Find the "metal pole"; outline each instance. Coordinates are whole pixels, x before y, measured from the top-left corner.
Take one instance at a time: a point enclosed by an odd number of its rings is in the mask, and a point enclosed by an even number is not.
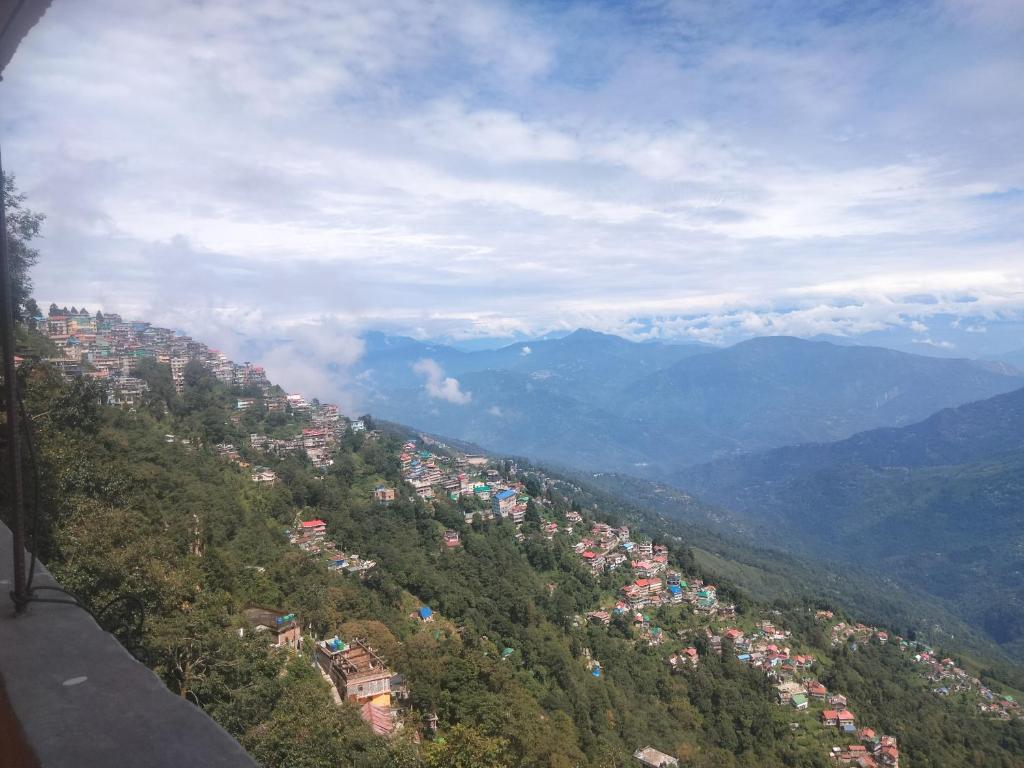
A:
[[[26,590],[24,514],[21,449],[19,423],[17,382],[15,366],[14,315],[11,266],[8,245],[5,202],[0,191],[0,335],[2,335],[4,384],[8,454],[8,470],[13,538],[14,590],[11,595],[17,612],[22,612],[27,605],[28,597]],[[0,160],[0,179],[3,179],[2,160]]]

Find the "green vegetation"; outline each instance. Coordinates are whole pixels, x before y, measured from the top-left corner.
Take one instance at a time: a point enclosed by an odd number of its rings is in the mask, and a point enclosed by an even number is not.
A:
[[[1000,396],[943,411],[917,424],[896,430],[877,430],[824,446],[798,446],[715,463],[681,473],[680,484],[729,508],[731,515],[761,540],[811,558],[828,553],[828,559],[899,582],[904,591],[927,596],[925,602],[943,608],[971,627],[971,645],[984,652],[986,640],[1018,660],[1024,658],[1024,625],[1021,514],[1024,504],[1024,388]],[[949,630],[963,635],[945,620]]]
[[[31,295],[32,286],[30,271],[38,258],[38,251],[31,246],[31,241],[39,236],[44,216],[25,207],[26,196],[18,192],[14,177],[4,173],[0,178],[0,192],[3,196],[5,211],[12,298],[12,307],[14,318],[19,319],[34,317],[39,314],[39,309]]]
[[[825,766],[832,737],[808,716],[794,733],[792,712],[775,704],[766,676],[737,662],[728,648],[721,660],[697,638],[703,662],[690,673],[670,675],[665,658],[696,633],[697,621],[680,607],[659,608],[655,619],[673,636],[659,648],[638,642],[629,622],[618,619],[608,627],[577,625],[573,617],[596,606],[611,585],[587,573],[564,539],[536,536],[541,513],[535,505],[520,544],[510,523],[464,525],[462,508],[450,501],[421,501],[401,480],[397,456],[404,433],[386,428],[378,439],[347,433],[332,467],[322,475],[300,458],[257,457],[282,479],[274,487],[256,487],[245,472],[215,455],[214,444],[231,441],[248,456],[244,436],[262,430],[297,431],[301,420],[283,421],[260,406],[240,414],[233,406],[242,391],[221,385],[200,370],[189,370],[183,395],[175,394],[160,366],[143,366],[152,399],[134,414],[102,406],[93,384],[64,381],[42,364],[22,369],[39,462],[41,507],[47,521],[39,541],[44,560],[64,585],[93,607],[128,593],[140,595],[148,610],[141,634],[111,615],[108,627],[158,672],[172,690],[207,710],[267,766],[626,766],[636,747],[654,743],[692,766]],[[926,692],[910,664],[893,649],[831,650],[805,603],[779,604],[777,620],[794,631],[794,643],[819,655],[835,688],[845,690],[862,719],[898,736],[912,765],[949,765],[944,756],[957,755],[957,764],[1015,766],[1024,752],[1022,723],[989,721]],[[270,649],[251,633],[239,638],[240,610],[253,602],[297,612],[307,637],[366,637],[408,681],[410,696],[405,734],[387,741],[374,736],[351,705],[336,706],[308,658]],[[365,581],[329,572],[325,563],[289,545],[283,531],[297,515],[327,520],[331,539],[379,564]],[[545,491],[544,515],[578,509],[591,518],[653,526],[658,520],[581,484],[561,482]],[[657,533],[670,547],[672,563],[690,576],[702,573],[686,543]],[[767,608],[721,582],[718,590],[738,598],[738,626],[749,626]],[[416,746],[410,738],[428,712],[439,717],[439,737]],[[381,507],[371,497],[379,481],[400,489],[396,502]],[[410,610],[429,603],[438,618],[428,625],[409,619]],[[449,550],[441,544],[445,528],[460,530],[463,546]],[[595,679],[585,662],[599,659],[605,673]],[[524,470],[523,478],[540,498],[538,478]]]

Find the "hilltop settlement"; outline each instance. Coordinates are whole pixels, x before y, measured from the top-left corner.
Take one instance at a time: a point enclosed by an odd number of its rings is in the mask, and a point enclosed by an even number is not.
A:
[[[668,675],[692,675],[710,656],[728,657],[764,677],[773,700],[788,713],[793,734],[807,734],[834,765],[900,767],[900,733],[884,734],[857,716],[857,702],[844,690],[831,690],[821,682],[823,662],[770,612],[745,610],[736,595],[699,576],[674,542],[609,518],[599,509],[555,502],[573,496],[573,484],[536,468],[457,449],[428,434],[406,434],[393,455],[403,482],[376,482],[371,501],[383,509],[411,496],[428,506],[441,498],[456,505],[463,518],[445,526],[440,548],[447,556],[458,557],[468,532],[504,525],[522,548],[544,541],[564,543],[583,572],[598,585],[599,600],[567,618],[572,627],[606,631],[622,627],[636,646],[660,654]],[[189,434],[167,434],[164,439],[190,450],[209,450],[247,476],[255,487],[273,489],[280,479],[277,467],[284,458],[300,459],[318,473],[332,469],[340,442],[357,433],[363,441],[382,439],[370,418],[342,414],[338,406],[273,386],[259,364],[233,362],[226,355],[176,331],[116,315],[53,307],[34,322],[57,352],[45,361],[68,377],[82,377],[103,387],[108,404],[128,411],[145,407],[155,378],[141,375],[148,365],[166,367],[170,388],[181,394],[190,377],[209,376],[238,390],[231,419],[238,425],[254,425],[242,445],[226,441],[207,446]],[[275,647],[308,658],[331,688],[336,702],[351,701],[376,734],[387,737],[411,729],[417,738],[437,732],[437,714],[410,710],[408,683],[367,637],[310,636],[302,618],[286,607],[251,606],[244,612],[249,631],[267,636]],[[920,641],[912,641],[882,629],[844,620],[832,610],[820,609],[810,619],[823,629],[833,646],[856,652],[859,646],[893,644],[916,667],[936,697],[965,696],[979,715],[1004,719],[1022,717],[1014,696],[996,693],[959,665]],[[378,568],[378,561],[342,542],[327,521],[296,508],[292,522],[280,533],[292,547],[345,578],[367,580]],[[455,623],[424,602],[411,603],[408,621],[451,634],[458,633]],[[636,745],[635,763],[648,766],[682,765],[669,744]],[[588,647],[579,656],[592,678],[599,681],[621,660],[600,657]],[[518,663],[515,647],[496,649],[509,664]]]

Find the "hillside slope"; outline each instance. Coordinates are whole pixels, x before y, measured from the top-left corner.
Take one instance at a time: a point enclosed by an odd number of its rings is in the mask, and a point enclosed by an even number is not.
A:
[[[918,424],[899,429],[873,430],[836,443],[790,447],[684,470],[675,477],[678,484],[733,511],[756,535],[793,550],[870,566],[934,595],[1019,657],[1024,647],[1024,558],[1024,389],[940,412]]]
[[[701,632],[735,623],[752,633],[767,616],[792,633],[786,642],[818,659],[817,673],[830,688],[845,691],[862,721],[898,737],[904,755],[913,765],[936,766],[975,759],[1009,766],[1024,753],[1023,721],[999,722],[934,695],[910,659],[896,644],[867,643],[858,655],[833,643],[809,606],[798,601],[766,606],[719,581],[719,593],[737,601],[737,617],[709,622],[676,605],[652,609],[653,618],[669,637],[661,646],[647,643],[645,626],[622,616],[605,628],[575,618],[603,603],[628,574],[594,577],[572,547],[581,534],[545,537],[536,519],[524,522],[520,541],[511,523],[465,523],[463,502],[420,499],[402,479],[398,454],[409,434],[344,432],[330,468],[320,473],[298,455],[273,456],[246,444],[246,436],[267,429],[301,432],[302,418],[269,414],[260,401],[241,414],[234,406],[242,391],[190,373],[183,395],[151,393],[137,413],[101,406],[95,389],[79,381],[68,384],[43,369],[24,369],[30,381],[26,406],[35,424],[44,506],[50,513],[44,556],[61,581],[94,608],[119,595],[139,595],[148,609],[143,627],[113,615],[104,619],[175,691],[209,711],[266,766],[380,766],[398,768],[622,766],[637,747],[651,743],[680,755],[692,766],[825,766],[827,750],[838,736],[818,723],[816,713],[796,714],[776,704],[767,677],[727,652],[713,654]],[[406,733],[389,740],[374,736],[353,705],[336,706],[305,658],[267,647],[264,634],[246,632],[241,610],[252,603],[296,612],[309,639],[335,635],[368,638],[407,683]],[[627,506],[575,484],[496,462],[495,473],[541,490],[542,516],[568,526],[570,511],[584,509],[583,537],[596,520],[619,524]],[[297,519],[322,519],[337,545],[378,563],[366,580],[329,570],[327,561],[289,544],[284,532]],[[670,564],[691,579],[710,579],[682,541],[650,529],[666,545]],[[666,657],[691,641],[702,649],[697,669],[671,674]],[[441,737],[415,744],[409,737],[428,713],[437,714]],[[257,485],[242,460],[271,466],[279,480],[274,486]],[[380,482],[399,490],[396,500],[382,507],[372,496]],[[426,603],[436,612],[430,624],[409,616]],[[461,534],[458,549],[443,546],[446,529]],[[599,658],[604,672],[595,678],[588,663]],[[234,460],[222,446],[228,441],[240,447]],[[151,365],[146,376],[170,375]]]
[[[766,337],[749,340],[722,351],[691,358],[635,383],[621,394],[626,414],[641,420],[659,419],[678,430],[697,431],[690,452],[680,457],[684,463],[726,452],[745,452],[790,444],[836,440],[875,427],[904,425],[916,422],[941,409],[1009,391],[1024,383],[1008,368],[966,360],[930,358],[873,347],[842,346],[787,337]],[[720,437],[717,444],[708,443],[701,435],[711,433]]]

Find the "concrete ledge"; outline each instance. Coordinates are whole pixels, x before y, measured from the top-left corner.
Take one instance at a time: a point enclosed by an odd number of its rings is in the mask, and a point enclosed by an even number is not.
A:
[[[134,659],[112,636],[102,630],[89,614],[73,606],[41,603],[31,604],[25,614],[17,617],[8,595],[13,583],[12,535],[7,527],[0,523],[0,742],[0,768],[107,768],[111,766],[137,766],[141,768],[182,768],[189,765],[222,768],[253,768],[257,765],[235,740],[201,710],[169,691],[154,673]],[[59,586],[41,566],[37,565],[36,585]]]

